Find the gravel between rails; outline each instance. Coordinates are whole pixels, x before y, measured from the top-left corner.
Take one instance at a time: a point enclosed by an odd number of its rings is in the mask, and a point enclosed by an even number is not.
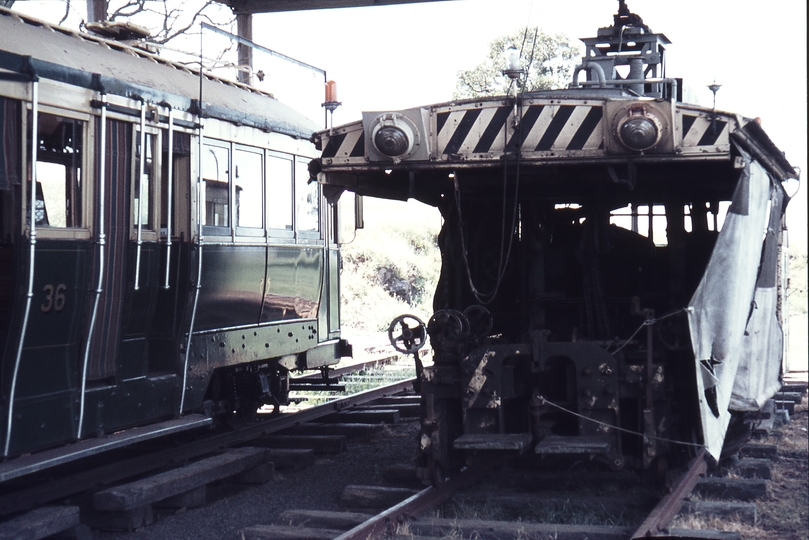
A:
[[[298,470],[287,469],[275,471],[273,480],[258,486],[238,486],[226,483],[209,488],[207,504],[196,508],[166,513],[158,512],[159,519],[152,525],[130,532],[95,531],[95,539],[103,540],[236,540],[240,529],[259,524],[280,524],[278,517],[283,511],[293,509],[342,510],[339,500],[344,487],[349,484],[383,485],[383,472],[389,465],[413,462],[416,452],[416,439],[419,427],[418,419],[403,419],[399,424],[385,427],[367,443],[349,441],[347,450],[339,454],[318,456],[314,466]]]

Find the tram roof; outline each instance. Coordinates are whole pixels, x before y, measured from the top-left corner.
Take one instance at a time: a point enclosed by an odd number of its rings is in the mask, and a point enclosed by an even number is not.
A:
[[[23,81],[34,76],[154,103],[165,103],[174,108],[221,119],[299,138],[308,139],[320,126],[302,114],[265,93],[246,85],[204,74],[201,85],[199,72],[146,51],[119,42],[107,40],[50,24],[0,8],[0,74],[5,70],[19,75]]]

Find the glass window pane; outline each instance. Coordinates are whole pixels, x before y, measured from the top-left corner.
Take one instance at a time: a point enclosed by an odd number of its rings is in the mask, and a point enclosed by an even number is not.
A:
[[[296,162],[295,187],[296,207],[297,229],[300,232],[310,232],[319,230],[319,221],[318,217],[319,205],[318,190],[319,184],[315,181],[309,182],[308,162],[300,160]]]
[[[38,136],[35,222],[37,226],[68,228],[82,226],[81,215],[83,140],[84,122],[45,113],[39,113],[37,125]]]
[[[268,155],[267,162],[267,227],[274,229],[292,230],[292,166],[293,162],[291,158],[285,158],[272,155]]]
[[[226,227],[230,227],[229,182],[229,149],[205,144],[203,152],[203,178],[205,185],[205,216],[203,221],[204,225]]]
[[[235,175],[234,179],[235,189],[235,202],[237,226],[259,228],[263,227],[262,216],[262,154],[240,150],[235,150],[234,155],[234,163]]]

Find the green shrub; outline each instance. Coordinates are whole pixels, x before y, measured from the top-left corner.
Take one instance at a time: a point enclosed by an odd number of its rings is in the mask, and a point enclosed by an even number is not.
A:
[[[366,211],[365,228],[357,231],[354,241],[343,246],[341,282],[342,299],[341,310],[343,328],[364,333],[386,331],[393,318],[404,313],[411,313],[423,317],[432,314],[432,299],[440,271],[440,255],[436,241],[440,223],[437,210],[414,202],[402,203],[366,199]]]

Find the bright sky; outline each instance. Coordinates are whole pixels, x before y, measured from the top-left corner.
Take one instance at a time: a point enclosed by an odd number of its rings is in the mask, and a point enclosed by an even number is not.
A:
[[[566,2],[543,0],[449,0],[419,4],[295,12],[257,15],[254,20],[254,42],[326,70],[329,79],[336,79],[341,106],[334,114],[335,126],[359,119],[363,110],[394,110],[451,100],[457,71],[471,68],[485,59],[490,41],[527,25],[574,38],[595,36],[598,27],[609,26],[618,7],[618,0],[570,0]],[[665,34],[672,43],[668,48],[667,77],[682,77],[702,104],[710,106],[712,97],[706,86],[715,81],[723,86],[717,94],[717,108],[762,119],[764,128],[794,166],[807,171],[807,75],[806,2],[802,0],[681,0],[675,3],[656,0],[626,0],[630,10],[640,15],[653,31]],[[277,64],[257,54],[254,65],[269,75],[262,86],[322,123],[323,76],[298,69],[279,69]],[[806,250],[806,214],[807,186],[803,186],[790,205],[790,225],[793,248]],[[53,9],[55,2],[16,2],[15,9],[61,17],[62,9]],[[51,6],[43,12],[37,5]]]
[[[527,25],[574,38],[595,36],[598,27],[610,26],[619,2],[611,0],[571,0],[563,3],[544,0],[451,0],[433,3],[259,15],[254,20],[254,38],[257,42],[323,68],[338,84],[338,95],[343,104],[334,114],[335,125],[360,119],[362,110],[389,110],[451,100],[458,70],[471,68],[485,59],[490,41]],[[668,36],[667,76],[682,77],[703,105],[711,105],[712,95],[706,86],[715,81],[723,86],[717,94],[717,108],[761,119],[765,129],[793,165],[807,171],[807,65],[806,2],[802,0],[710,0],[681,0],[675,3],[656,0],[627,0],[630,10],[640,15],[652,30]],[[792,247],[806,249],[806,185],[790,204]]]

